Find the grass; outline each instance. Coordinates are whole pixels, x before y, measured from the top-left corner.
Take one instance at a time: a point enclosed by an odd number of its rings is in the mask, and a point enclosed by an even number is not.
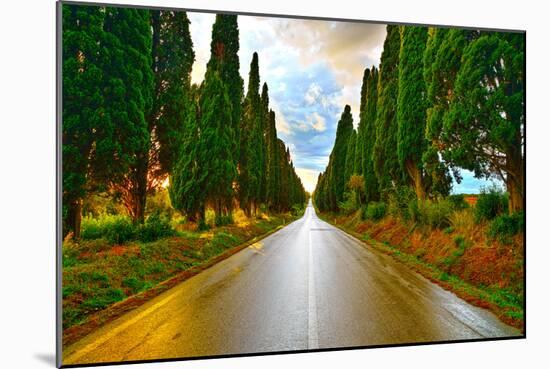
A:
[[[149,242],[135,241],[126,243],[122,245],[110,243],[104,239],[83,240],[78,243],[70,241],[63,243],[63,330],[86,322],[92,315],[132,296],[149,290],[179,273],[207,263],[224,252],[286,224],[293,219],[290,215],[281,215],[248,220],[246,224],[237,222],[233,224],[204,231],[178,230],[177,235]]]

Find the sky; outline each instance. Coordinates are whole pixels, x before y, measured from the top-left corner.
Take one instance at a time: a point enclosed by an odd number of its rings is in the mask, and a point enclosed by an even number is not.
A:
[[[355,128],[358,124],[361,83],[364,69],[379,64],[387,27],[381,24],[308,20],[265,17],[239,16],[240,47],[239,54],[241,76],[247,89],[248,75],[253,52],[258,52],[261,83],[268,82],[270,105],[276,115],[277,134],[289,148],[296,171],[307,191],[312,192],[316,185],[318,174],[324,170],[334,143],[337,123],[346,104],[351,106]],[[190,30],[196,56],[192,72],[192,83],[199,83],[203,80],[210,54],[211,29],[215,18],[214,14],[188,12]],[[480,187],[489,183],[474,178],[470,172],[464,172],[461,184],[454,184],[453,193],[478,193]]]

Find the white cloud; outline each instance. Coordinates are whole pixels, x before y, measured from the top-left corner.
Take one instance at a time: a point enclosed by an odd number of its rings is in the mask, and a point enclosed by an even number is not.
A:
[[[326,130],[326,122],[324,118],[316,112],[314,112],[311,117],[311,125],[314,130],[320,132],[322,132]]]
[[[310,105],[314,104],[319,98],[321,96],[322,90],[321,86],[314,82],[312,83],[311,83],[304,97],[305,101]]]
[[[319,171],[314,170],[310,169],[300,168],[295,168],[296,173],[300,178],[305,189],[309,192],[313,192],[316,186],[319,173]]]

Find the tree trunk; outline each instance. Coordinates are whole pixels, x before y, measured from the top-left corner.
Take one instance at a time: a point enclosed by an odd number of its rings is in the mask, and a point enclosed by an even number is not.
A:
[[[511,151],[506,154],[506,187],[509,194],[509,213],[519,212],[524,210],[525,182],[524,169],[525,162],[521,150],[521,144],[516,147],[513,147]]]
[[[135,185],[134,206],[134,222],[141,224],[144,224],[146,202],[147,192],[147,178],[149,162],[148,157],[148,153],[146,153],[141,155],[141,156],[138,160],[136,171]]]
[[[413,183],[416,195],[419,200],[424,200],[426,196],[424,187],[424,183],[421,169],[412,161],[406,161],[406,167],[407,171]]]
[[[82,199],[78,199],[69,203],[67,218],[67,224],[68,230],[73,232],[73,239],[77,240],[80,239],[81,231],[82,206]]]

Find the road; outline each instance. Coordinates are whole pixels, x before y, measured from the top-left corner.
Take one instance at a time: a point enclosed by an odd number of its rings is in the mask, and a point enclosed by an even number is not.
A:
[[[137,309],[104,326],[64,350],[64,364],[137,360],[328,348],[511,336],[521,335],[519,331],[504,324],[488,311],[471,305],[414,272],[392,258],[369,247],[317,217],[311,204],[302,218],[160,295]]]

